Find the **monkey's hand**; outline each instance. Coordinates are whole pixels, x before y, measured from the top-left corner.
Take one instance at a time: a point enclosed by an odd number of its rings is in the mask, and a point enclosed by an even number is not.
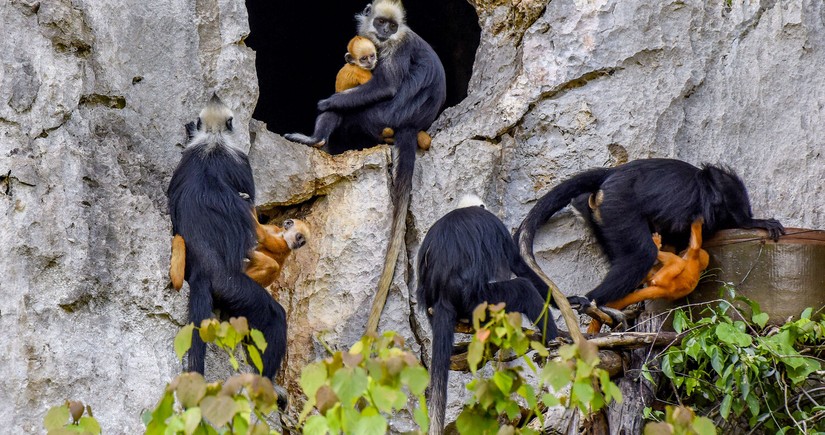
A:
[[[332,105],[331,98],[327,98],[319,101],[317,106],[319,111],[324,112],[329,111],[332,107]]]
[[[778,220],[774,219],[753,219],[750,224],[743,227],[748,229],[753,228],[759,228],[767,230],[771,238],[776,242],[780,236],[786,234],[786,231],[784,227]]]
[[[594,303],[586,297],[574,295],[575,296],[568,296],[568,301],[573,309],[577,311],[580,314],[584,314],[588,307],[593,306],[595,307],[595,303]]]

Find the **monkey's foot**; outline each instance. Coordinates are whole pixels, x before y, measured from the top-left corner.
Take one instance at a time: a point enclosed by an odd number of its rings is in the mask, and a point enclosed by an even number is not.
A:
[[[326,139],[320,139],[308,136],[298,133],[290,133],[284,135],[284,138],[290,141],[312,146],[316,148],[322,148],[326,143]]]
[[[600,306],[596,308],[610,318],[612,322],[606,323],[614,330],[618,330],[622,331],[627,329],[628,326],[627,321],[627,316],[621,311],[605,306]]]
[[[580,314],[584,314],[600,322],[609,326],[614,329],[619,328],[626,329],[627,325],[627,316],[621,311],[605,306],[597,306],[596,302],[582,296],[569,296],[568,300],[572,308],[576,310]]]
[[[273,388],[277,396],[277,402],[279,410],[286,410],[288,403],[288,394],[285,388],[284,388],[278,384],[273,382]]]

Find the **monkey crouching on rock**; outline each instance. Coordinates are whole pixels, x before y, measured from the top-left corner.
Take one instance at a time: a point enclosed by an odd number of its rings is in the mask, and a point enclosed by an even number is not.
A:
[[[494,304],[504,302],[508,311],[522,312],[534,323],[545,315],[546,323],[545,340],[549,341],[557,336],[556,325],[548,311],[543,311],[549,288],[534,274],[521,257],[509,231],[495,215],[482,207],[478,197],[462,200],[458,208],[447,213],[434,223],[425,236],[418,251],[417,264],[418,277],[417,300],[423,312],[433,311],[428,318],[433,333],[430,372],[430,434],[441,434],[443,430],[449,369],[454,337],[454,329],[459,318],[472,318],[472,311],[483,302]]]
[[[610,269],[602,282],[584,296],[569,296],[570,303],[583,310],[592,305],[609,307],[610,302],[621,301],[641,284],[656,261],[659,251],[651,237],[652,232],[658,232],[666,242],[680,249],[686,245],[691,235],[691,226],[699,218],[703,219],[702,232],[706,238],[723,229],[736,228],[761,228],[766,230],[774,240],[785,233],[784,227],[775,219],[754,219],[747,191],[742,181],[730,168],[706,164],[699,168],[678,159],[639,159],[613,168],[596,168],[582,172],[560,183],[541,198],[521,223],[516,235],[522,255],[534,261],[533,242],[538,227],[549,220],[554,214],[577,198],[580,204],[585,195],[590,195],[599,213],[585,213],[597,239],[610,263]]]

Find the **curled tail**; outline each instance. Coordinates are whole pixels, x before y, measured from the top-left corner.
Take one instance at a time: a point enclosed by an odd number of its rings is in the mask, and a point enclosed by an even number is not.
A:
[[[379,280],[378,288],[371,308],[366,330],[368,333],[377,331],[378,324],[387,296],[388,291],[392,281],[398,256],[400,252],[405,232],[405,220],[409,204],[415,162],[418,130],[397,129],[395,136],[395,145],[398,151],[395,174],[391,194],[393,206],[392,224],[389,243],[381,276]]]
[[[514,237],[518,245],[522,257],[534,260],[533,245],[535,234],[539,226],[543,224],[575,198],[584,193],[597,191],[611,170],[607,168],[598,168],[583,172],[559,184],[542,197],[538,201],[519,226]]]
[[[430,395],[429,402],[431,420],[429,434],[439,435],[443,433],[445,414],[448,377],[454,337],[454,330],[457,316],[452,306],[439,301],[433,308],[433,314],[431,318],[432,340],[432,347],[430,369]]]

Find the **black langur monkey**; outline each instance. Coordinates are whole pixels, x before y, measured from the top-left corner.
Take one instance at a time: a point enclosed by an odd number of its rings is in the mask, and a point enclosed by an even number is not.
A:
[[[530,269],[519,254],[518,248],[511,235],[504,225],[494,214],[479,206],[467,206],[450,211],[432,225],[419,248],[417,266],[418,276],[417,299],[424,311],[433,310],[429,319],[433,335],[430,370],[430,434],[439,434],[443,431],[448,375],[456,322],[461,318],[470,318],[475,307],[483,302],[496,303],[505,302],[507,310],[524,313],[531,321],[537,322],[541,316],[549,288]],[[546,341],[556,337],[558,332],[551,316],[546,313]]]
[[[703,235],[708,238],[719,230],[733,228],[763,228],[776,240],[786,230],[776,219],[754,219],[747,191],[742,181],[730,168],[706,164],[701,169],[680,160],[659,158],[637,160],[612,168],[597,168],[582,172],[562,182],[538,200],[521,224],[515,235],[522,255],[534,258],[533,242],[537,228],[572,201],[588,220],[600,245],[610,264],[608,274],[601,283],[584,297],[569,296],[570,303],[582,309],[594,302],[598,306],[622,299],[641,283],[656,261],[658,250],[651,237],[651,232],[656,232],[680,250],[686,246],[691,232],[691,224],[698,218],[704,218]]]
[[[382,273],[367,325],[367,331],[375,331],[391,282],[404,235],[405,218],[409,203],[415,162],[418,132],[430,127],[446,100],[446,80],[443,65],[432,47],[406,25],[404,7],[399,0],[375,0],[356,16],[358,23],[358,34],[371,40],[379,48],[378,61],[371,80],[348,91],[334,94],[318,103],[321,114],[316,122],[316,131],[311,139],[301,135],[286,135],[287,139],[312,145],[328,139],[334,130],[336,136],[325,146],[331,152],[384,142],[381,133],[388,127],[394,130],[394,143],[397,153],[392,191],[393,214],[390,241]]]
[[[197,122],[186,125],[189,141],[180,161],[172,176],[167,192],[173,234],[182,236],[186,243],[185,276],[190,288],[189,305],[189,321],[200,327],[201,321],[211,316],[213,306],[232,316],[245,316],[251,327],[261,330],[269,344],[263,354],[264,376],[273,378],[277,373],[286,350],[286,318],[284,309],[266,290],[244,273],[246,259],[257,245],[256,223],[252,214],[255,190],[252,172],[247,155],[239,148],[233,128],[233,114],[215,94],[201,112]],[[189,369],[204,374],[205,343],[194,333],[188,356]]]

